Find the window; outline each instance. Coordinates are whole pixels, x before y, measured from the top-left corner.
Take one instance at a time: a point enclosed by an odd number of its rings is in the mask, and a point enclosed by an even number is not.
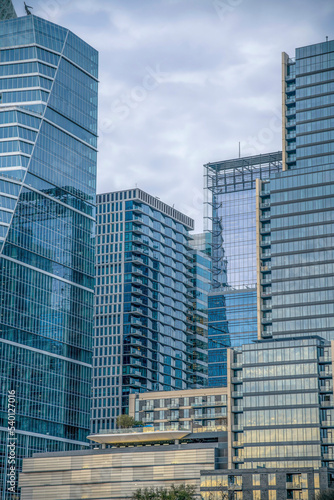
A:
[[[268,493],[268,500],[276,500],[276,490],[269,490]]]
[[[272,473],[270,474],[268,474],[268,486],[275,486],[276,484],[276,475]]]
[[[253,474],[253,486],[260,486],[260,474]]]
[[[261,500],[261,491],[259,490],[253,490],[253,500]]]

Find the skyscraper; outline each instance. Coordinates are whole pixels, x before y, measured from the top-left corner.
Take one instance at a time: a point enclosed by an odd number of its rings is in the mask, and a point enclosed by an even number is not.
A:
[[[295,49],[295,58],[291,58],[284,52],[282,56],[282,77],[283,87],[282,91],[283,101],[283,170],[299,168],[322,166],[334,163],[334,96],[333,92],[334,40]]]
[[[267,182],[258,182],[258,251],[260,278],[258,285],[258,294],[261,313],[259,317],[258,329],[259,337],[318,335],[329,340],[334,340],[333,272],[334,266],[333,237],[334,205],[334,114],[332,77],[334,73],[334,41],[327,41],[322,43],[296,49],[296,58],[292,61],[283,53],[283,103],[285,134],[283,138],[283,149],[284,171]]]
[[[98,56],[96,51],[68,30],[33,15],[0,22],[0,72],[1,84],[0,123],[0,275],[1,291],[0,314],[0,370],[2,401],[1,426],[1,480],[2,498],[7,498],[6,472],[8,468],[7,413],[8,391],[16,391],[16,466],[18,471],[22,457],[37,451],[75,449],[85,445],[89,426],[91,388],[91,357],[93,321],[95,195],[97,130],[97,98]]]
[[[191,348],[190,357],[191,366],[190,375],[190,386],[193,388],[199,388],[207,386],[208,380],[208,297],[212,280],[212,268],[211,253],[212,249],[211,240],[211,234],[207,231],[206,233],[192,234],[192,238],[189,242],[191,248],[190,251],[192,266],[191,270],[193,287],[190,291],[192,298],[189,310],[189,319],[191,332],[190,337]]]
[[[283,117],[285,131],[283,139],[283,171],[265,180],[257,180],[257,198],[258,324],[259,343],[244,346],[232,361],[234,372],[232,376],[234,403],[233,428],[237,454],[235,461],[240,469],[259,466],[274,467],[310,466],[318,469],[323,466],[329,467],[333,478],[334,456],[334,442],[332,360],[334,333],[334,253],[333,249],[334,227],[334,167],[332,154],[333,142],[332,122],[334,115],[331,90],[334,67],[334,43],[326,42],[296,50],[296,60],[290,60],[283,54]]]
[[[256,192],[255,187],[256,179],[266,179],[281,170],[281,152],[268,154],[210,163],[204,166],[206,201],[206,227],[212,234],[212,289],[209,295],[208,318],[209,353],[208,378],[209,386],[227,385],[227,348],[241,345],[257,339],[257,307],[256,294],[257,272],[256,243]]]
[[[193,220],[140,189],[134,189],[97,195],[97,238],[95,330],[93,389],[92,432],[98,432],[100,428],[111,429],[115,427],[117,414],[128,412],[129,394],[154,390],[186,389],[189,382],[189,358],[190,352],[188,318],[192,284],[190,270],[192,266],[189,256],[189,230],[193,229]]]
[[[11,0],[2,0],[0,7],[0,21],[10,19],[16,18],[17,16],[13,5]]]

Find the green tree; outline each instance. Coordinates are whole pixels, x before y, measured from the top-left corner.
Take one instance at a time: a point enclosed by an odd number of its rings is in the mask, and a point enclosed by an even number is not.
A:
[[[126,414],[122,414],[117,417],[117,427],[120,428],[130,428],[136,426],[141,426],[143,425],[141,421],[137,421],[132,417]]]
[[[182,484],[177,486],[173,485],[169,489],[165,488],[145,488],[136,490],[132,496],[132,500],[195,500],[195,487],[188,485]]]
[[[117,417],[117,427],[120,428],[130,428],[134,426],[135,422],[134,418],[126,414],[122,414]]]

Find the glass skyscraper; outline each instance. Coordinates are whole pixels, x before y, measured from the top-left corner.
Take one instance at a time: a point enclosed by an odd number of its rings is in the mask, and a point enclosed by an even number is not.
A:
[[[285,111],[284,122],[283,153],[284,171],[268,181],[259,183],[258,226],[259,267],[261,274],[258,291],[261,313],[259,317],[259,333],[262,337],[296,335],[317,335],[330,340],[334,339],[333,273],[334,259],[333,245],[334,231],[334,170],[333,166],[334,152],[334,125],[333,84],[331,80],[334,73],[334,41],[327,41],[322,43],[296,49],[296,57],[292,60],[283,53],[283,103]]]
[[[13,5],[11,0],[3,0],[1,1],[0,10],[0,21],[10,19],[16,18],[17,16]]]
[[[97,98],[98,56],[96,51],[68,30],[33,15],[0,22],[0,263],[1,300],[0,305],[1,467],[1,498],[7,498],[8,446],[7,404],[9,391],[15,391],[16,405],[16,465],[19,470],[22,457],[41,451],[77,449],[87,445],[86,437],[89,431],[91,387],[91,363],[93,320],[95,199],[97,128]]]
[[[186,389],[189,383],[190,355],[191,351],[188,317],[191,295],[191,263],[189,253],[189,230],[193,230],[193,220],[140,189],[134,189],[97,195],[97,232],[95,330],[93,389],[92,432],[115,428],[117,415],[128,412],[129,394],[154,390]]]
[[[290,58],[287,54],[283,53],[282,63],[284,88],[282,93],[283,99],[283,129],[285,133],[283,139],[283,170],[299,168],[322,166],[334,163],[334,84],[333,80],[334,70],[334,40],[295,49],[295,58]]]
[[[192,295],[192,299],[189,311],[189,317],[191,333],[190,337],[191,347],[191,357],[190,386],[193,388],[198,388],[206,386],[208,381],[208,295],[210,290],[212,279],[212,266],[211,253],[212,249],[211,240],[211,233],[207,232],[206,233],[192,234],[192,238],[189,242],[191,248],[190,252],[192,264],[191,271],[193,288],[189,291]]]
[[[209,348],[208,380],[209,386],[227,385],[227,348],[251,342],[257,338],[257,303],[256,294],[257,272],[256,237],[256,179],[266,179],[281,170],[281,152],[267,154],[206,164],[204,172],[206,197],[206,227],[212,234],[212,289],[209,295],[208,314],[208,326]]]

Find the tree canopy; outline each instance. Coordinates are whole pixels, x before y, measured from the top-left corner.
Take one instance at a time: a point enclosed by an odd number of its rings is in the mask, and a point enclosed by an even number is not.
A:
[[[116,421],[117,423],[117,427],[120,428],[129,428],[142,425],[142,422],[138,422],[132,417],[126,414],[123,414],[118,416]]]
[[[171,488],[145,488],[136,490],[132,496],[132,500],[195,500],[195,487],[188,485],[183,484],[179,485],[172,485]]]

